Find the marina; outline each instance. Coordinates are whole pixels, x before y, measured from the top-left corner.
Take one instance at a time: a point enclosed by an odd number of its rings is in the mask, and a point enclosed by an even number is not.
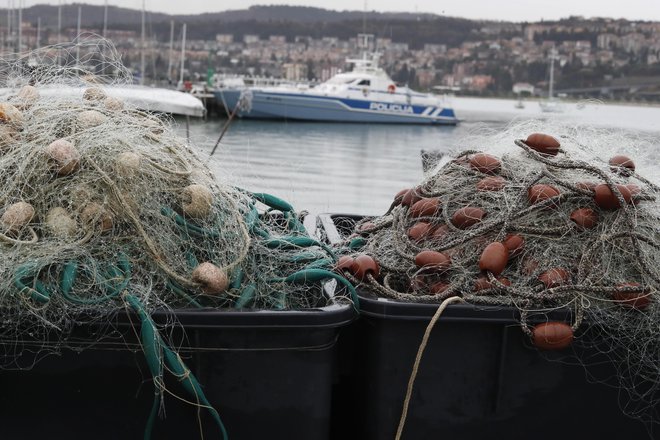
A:
[[[183,15],[127,9],[106,5],[37,5],[28,9],[11,1],[0,46],[9,56],[0,59],[0,384],[0,419],[4,439],[143,439],[408,440],[425,438],[536,440],[607,438],[622,432],[634,440],[660,440],[660,172],[658,83],[649,80],[660,67],[660,22],[575,18],[521,22],[456,19],[442,13],[355,11],[332,11],[306,6],[265,6],[195,15],[192,2]],[[83,19],[103,26],[103,37],[86,31]],[[60,42],[68,22],[77,31],[67,44]],[[589,96],[596,83],[614,86]],[[581,96],[611,97],[608,104]]]

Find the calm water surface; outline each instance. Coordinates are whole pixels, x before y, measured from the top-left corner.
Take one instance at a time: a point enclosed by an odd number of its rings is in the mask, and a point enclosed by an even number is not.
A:
[[[315,214],[325,212],[370,215],[382,214],[389,206],[393,197],[399,190],[416,184],[423,178],[420,150],[454,151],[461,146],[461,140],[467,135],[488,129],[497,130],[505,128],[516,115],[485,107],[493,103],[464,102],[466,120],[455,127],[435,127],[402,125],[313,123],[234,120],[214,155],[209,154],[226,120],[215,118],[191,121],[190,134],[192,143],[218,177],[232,184],[254,191],[271,193],[287,200],[298,210],[305,210]],[[597,112],[575,112],[581,117],[589,118],[599,116],[597,120],[606,124],[625,121],[625,112],[611,111],[613,121],[603,120],[601,116],[608,113],[601,108]],[[628,119],[633,125],[623,125],[622,130],[638,132],[660,128],[648,123],[635,127],[634,122],[641,121],[637,115]],[[650,121],[660,121],[660,109],[644,110]],[[507,110],[514,109],[513,102],[503,102],[498,104]],[[185,134],[185,125],[179,128]]]

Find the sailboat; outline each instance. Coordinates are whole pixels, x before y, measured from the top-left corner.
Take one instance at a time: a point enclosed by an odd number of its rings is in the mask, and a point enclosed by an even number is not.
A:
[[[553,48],[550,54],[550,64],[549,83],[549,87],[548,96],[547,100],[542,101],[538,102],[543,112],[552,113],[559,113],[564,111],[563,104],[559,101],[553,96],[554,78],[554,62],[556,58],[557,54],[556,49]]]

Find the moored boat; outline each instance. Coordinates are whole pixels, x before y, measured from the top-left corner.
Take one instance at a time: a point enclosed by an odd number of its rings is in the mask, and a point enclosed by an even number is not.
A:
[[[453,109],[449,106],[444,98],[433,94],[417,92],[406,86],[397,85],[382,68],[378,66],[378,54],[374,53],[369,57],[365,56],[361,59],[348,59],[355,66],[352,71],[337,74],[329,80],[314,87],[303,85],[287,85],[260,87],[226,87],[217,89],[215,93],[217,100],[225,106],[228,114],[234,113],[241,118],[300,120],[305,121],[389,123],[414,124],[432,124],[455,125],[458,121]]]

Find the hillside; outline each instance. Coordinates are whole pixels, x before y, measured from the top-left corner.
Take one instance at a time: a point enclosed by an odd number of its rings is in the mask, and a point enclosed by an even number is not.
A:
[[[147,23],[150,34],[164,42],[169,38],[170,20],[188,23],[188,38],[211,40],[219,33],[231,33],[239,37],[248,33],[257,34],[264,38],[270,35],[285,35],[289,41],[298,36],[350,38],[362,31],[365,23],[367,32],[407,43],[413,47],[418,47],[426,43],[442,41],[453,45],[474,38],[475,32],[484,23],[463,19],[439,16],[431,14],[389,13],[353,11],[337,11],[308,7],[280,6],[255,6],[248,9],[193,15],[171,15],[147,11]],[[78,6],[81,6],[82,29],[102,29],[104,6],[69,4],[62,6],[62,27],[75,27],[77,23]],[[108,11],[108,27],[113,29],[140,30],[141,10],[109,6]],[[23,10],[23,20],[36,26],[38,16],[45,28],[53,30],[57,27],[58,7],[50,5],[36,5]],[[0,9],[0,17],[7,17],[7,9]]]

